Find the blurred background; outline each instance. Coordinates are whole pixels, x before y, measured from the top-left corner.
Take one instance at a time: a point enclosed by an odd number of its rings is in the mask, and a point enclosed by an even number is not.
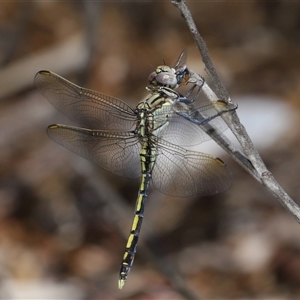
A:
[[[118,271],[132,220],[139,180],[120,178],[102,170],[49,140],[45,132],[46,127],[52,123],[70,123],[38,93],[33,84],[34,75],[41,69],[50,70],[78,84],[119,98],[134,106],[145,96],[148,75],[164,61],[172,66],[183,49],[188,49],[188,67],[205,76],[203,66],[192,37],[177,9],[167,1],[111,2],[91,1],[61,2],[40,1],[36,2],[1,2],[0,11],[0,299],[192,299],[192,293],[195,299],[300,299],[300,226],[275,198],[243,170],[221,149],[200,145],[199,151],[212,151],[225,161],[231,170],[233,181],[231,189],[217,196],[191,199],[170,198],[151,188],[138,250],[132,270],[122,291],[117,290]],[[234,102],[240,105],[237,112],[257,147],[268,168],[290,196],[300,205],[300,177],[299,103],[300,89],[300,3],[283,1],[269,2],[248,2],[240,1],[206,2],[187,2],[199,31],[205,40],[217,69]],[[170,266],[172,276],[179,274],[183,278],[182,289],[166,271]]]

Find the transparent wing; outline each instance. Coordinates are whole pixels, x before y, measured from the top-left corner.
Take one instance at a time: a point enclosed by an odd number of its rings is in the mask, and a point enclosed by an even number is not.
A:
[[[187,51],[185,48],[180,54],[174,66],[175,69],[179,69],[183,67],[185,68],[186,67],[187,55]]]
[[[134,178],[141,176],[140,157],[140,144],[132,132],[109,132],[97,130],[92,130],[70,126],[62,125],[50,125],[47,130],[47,134],[51,139],[73,152],[95,163],[102,168],[115,174],[121,176]]]
[[[84,127],[92,129],[99,129],[108,130],[106,129],[128,131],[134,128],[136,118],[132,108],[125,103],[118,99],[95,91],[82,88],[49,71],[39,71],[35,77],[35,84],[37,88],[46,99],[57,109],[81,127]]]
[[[162,140],[157,140],[156,142],[152,141],[158,146],[157,151],[157,156],[152,174],[152,180],[155,188],[165,194],[178,197],[184,197],[212,195],[223,191],[227,189],[231,186],[231,177],[225,165],[220,159],[203,153],[189,151],[175,145],[166,142]]]
[[[156,123],[155,127],[158,127],[168,121],[168,126],[162,126],[160,130],[157,130],[154,134],[173,144],[185,146],[191,146],[196,145],[211,139],[201,128],[199,123],[204,123],[207,121],[217,130],[221,132],[225,131],[228,127],[219,115],[220,115],[215,108],[214,104],[210,103],[194,108],[190,105],[178,102],[176,102],[172,105],[166,106],[155,112],[154,113]],[[190,117],[198,120],[196,122],[191,122]]]

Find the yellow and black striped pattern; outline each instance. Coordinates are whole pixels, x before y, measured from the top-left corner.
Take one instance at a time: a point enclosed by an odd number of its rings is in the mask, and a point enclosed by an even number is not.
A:
[[[162,127],[167,124],[167,118],[163,121],[157,122],[153,117],[153,113],[158,113],[163,106],[169,105],[165,97],[161,97],[161,93],[154,93],[149,95],[142,101],[140,103],[137,108],[139,116],[139,123],[137,127],[137,134],[142,145],[140,154],[141,164],[141,181],[135,208],[135,213],[129,236],[127,242],[120,269],[118,286],[120,290],[124,285],[133,263],[140,232],[144,215],[145,202],[146,202],[148,195],[148,190],[152,172],[156,158],[156,150],[155,146],[151,141],[152,132]]]

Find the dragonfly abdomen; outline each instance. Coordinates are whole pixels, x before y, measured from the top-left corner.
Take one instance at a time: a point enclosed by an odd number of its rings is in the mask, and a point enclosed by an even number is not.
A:
[[[142,176],[141,177],[141,181],[135,208],[135,213],[132,225],[128,239],[123,257],[119,274],[119,288],[121,289],[125,283],[130,270],[134,260],[137,245],[144,216],[145,203],[148,197],[148,193],[149,185],[152,175],[152,170],[154,166],[156,158],[156,153],[155,148],[151,144],[150,139],[147,139],[146,135],[150,133],[147,132],[148,127],[143,126],[147,123],[147,120],[142,118],[141,122],[142,126],[140,128],[142,129],[140,133],[141,137],[142,148],[140,154]]]
[[[130,232],[125,249],[120,269],[119,275],[119,279],[118,286],[121,290],[125,283],[133,263],[136,251],[138,241],[143,220],[144,214],[145,203],[148,197],[148,189],[151,177],[151,170],[147,170],[142,173],[141,182],[136,203],[134,219],[132,225]],[[144,162],[142,162],[142,167],[143,169]],[[143,156],[141,153],[141,157]]]

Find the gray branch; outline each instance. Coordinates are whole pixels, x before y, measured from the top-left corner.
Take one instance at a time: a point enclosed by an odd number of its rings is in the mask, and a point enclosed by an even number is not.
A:
[[[241,123],[235,110],[227,113],[222,114],[222,117],[239,142],[245,154],[245,155],[235,149],[231,142],[226,139],[224,144],[223,141],[223,136],[220,140],[219,134],[216,136],[211,135],[212,138],[224,149],[247,171],[258,181],[269,190],[282,205],[286,208],[288,212],[294,216],[298,223],[300,223],[300,208],[283,189],[277,182],[270,171],[266,167],[244,127]],[[229,104],[233,104],[228,93],[220,79],[217,73],[209,54],[206,44],[199,33],[194,22],[190,12],[186,5],[184,0],[171,0],[171,3],[175,5],[180,11],[190,31],[194,38],[197,45],[207,72],[213,83],[216,89],[216,96],[207,84],[203,86],[203,91],[208,99],[211,101],[221,100]],[[197,73],[193,74],[194,83],[197,82]]]

